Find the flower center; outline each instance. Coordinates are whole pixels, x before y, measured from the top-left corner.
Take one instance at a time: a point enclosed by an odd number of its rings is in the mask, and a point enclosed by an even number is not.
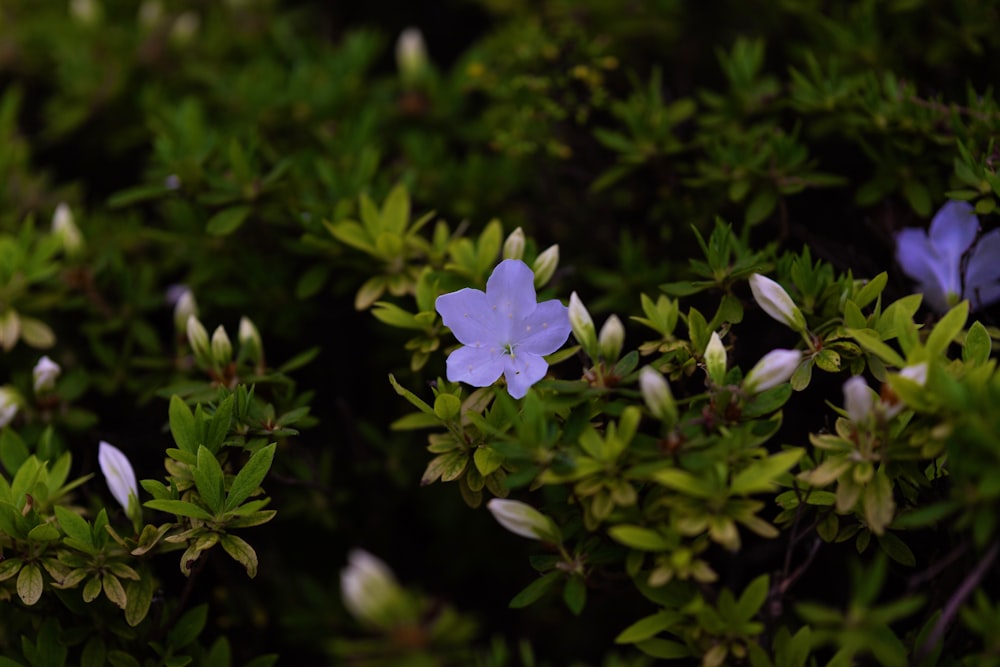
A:
[[[513,358],[516,356],[514,351],[515,347],[515,343],[508,343],[503,346],[503,353],[512,357]]]

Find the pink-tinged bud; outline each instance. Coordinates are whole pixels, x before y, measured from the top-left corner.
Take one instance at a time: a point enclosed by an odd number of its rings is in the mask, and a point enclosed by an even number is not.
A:
[[[781,285],[774,281],[760,274],[753,274],[749,280],[752,293],[755,300],[764,312],[774,319],[799,332],[803,332],[807,329],[804,316]]]
[[[639,386],[645,402],[653,416],[671,426],[676,422],[678,414],[676,405],[667,381],[663,375],[650,366],[645,366],[639,372]]]
[[[802,360],[802,353],[797,350],[776,349],[769,352],[748,372],[744,379],[743,386],[744,390],[749,393],[759,393],[777,386],[789,380]]]
[[[718,333],[713,331],[708,344],[704,352],[704,358],[707,372],[709,377],[714,383],[719,385],[723,384],[726,375],[727,359],[727,355],[725,347]]]
[[[860,376],[853,376],[843,384],[844,404],[850,421],[856,424],[862,423],[871,415],[875,405],[875,396],[864,378]]]
[[[56,381],[61,373],[61,367],[47,356],[43,356],[35,365],[32,372],[33,376],[33,386],[35,394],[45,393],[54,389]]]
[[[531,539],[535,539],[559,544],[561,540],[559,531],[552,520],[528,504],[514,500],[494,498],[487,503],[487,507],[497,521],[506,529],[518,535]]]

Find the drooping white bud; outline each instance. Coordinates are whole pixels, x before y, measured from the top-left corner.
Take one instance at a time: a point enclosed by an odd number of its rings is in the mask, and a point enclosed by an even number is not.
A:
[[[744,390],[749,393],[759,393],[777,386],[787,381],[796,370],[802,359],[802,353],[798,350],[775,349],[769,352],[761,358],[758,362],[747,374],[744,379],[743,386]]]
[[[561,542],[558,529],[550,519],[531,506],[521,501],[495,498],[487,502],[487,507],[494,517],[503,527],[512,532],[523,537],[556,543]]]
[[[138,503],[138,487],[135,474],[128,458],[116,447],[102,440],[99,445],[98,462],[109,489],[114,497],[129,514],[130,496],[134,496]]]
[[[807,329],[804,316],[783,287],[778,283],[760,274],[753,274],[749,280],[752,293],[755,300],[764,312],[774,319],[799,332],[803,332]]]
[[[197,361],[204,366],[212,366],[212,356],[211,345],[207,331],[195,315],[188,316],[186,327],[187,339]]]

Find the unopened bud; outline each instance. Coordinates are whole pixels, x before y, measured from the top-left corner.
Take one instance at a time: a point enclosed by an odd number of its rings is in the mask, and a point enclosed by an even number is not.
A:
[[[32,372],[33,376],[33,386],[35,394],[39,394],[51,391],[55,386],[56,381],[61,372],[61,367],[47,356],[43,356],[35,365]]]
[[[183,46],[191,42],[199,30],[200,24],[200,17],[195,11],[185,11],[176,18],[170,32],[169,37],[170,41],[176,46]]]
[[[884,385],[883,390],[882,399],[879,404],[882,414],[886,420],[890,419],[899,414],[904,409],[904,403],[899,397],[888,385]],[[928,373],[928,366],[927,362],[922,362],[918,364],[907,366],[900,370],[898,375],[907,380],[913,382],[922,387],[926,385]]]
[[[418,28],[408,27],[401,32],[397,40],[395,48],[395,54],[400,77],[404,84],[409,85],[417,83],[426,75],[428,66],[428,57],[424,38],[422,33]]]
[[[389,567],[380,559],[361,549],[353,549],[348,556],[348,565],[340,572],[342,599],[347,610],[358,620],[375,626],[388,628],[399,613],[406,596]]]
[[[156,27],[163,17],[163,7],[160,0],[144,0],[141,4],[139,8],[137,19],[140,26],[145,29],[150,29]]]
[[[743,386],[744,390],[749,393],[759,393],[777,386],[787,381],[796,370],[801,361],[802,355],[800,351],[794,350],[777,349],[769,352],[761,358],[758,362],[747,374],[744,379]]]
[[[98,460],[102,473],[113,496],[125,510],[131,516],[130,505],[134,502],[138,508],[138,487],[134,471],[129,460],[123,452],[116,447],[102,440],[99,444]]]
[[[14,387],[8,385],[0,386],[0,428],[7,426],[15,417],[20,408],[22,400],[20,395]]]
[[[182,331],[186,328],[188,320],[191,316],[198,316],[198,310],[197,303],[192,291],[185,287],[181,287],[176,294],[176,299],[174,303],[173,317],[175,326],[178,331]],[[168,294],[168,300],[175,296],[172,294]]]
[[[569,300],[568,315],[574,337],[592,359],[596,359],[598,350],[596,327],[589,312],[575,292],[572,292]]]
[[[525,235],[521,227],[517,227],[514,231],[509,234],[504,243],[502,253],[503,259],[523,259],[523,255],[525,247]]]
[[[607,319],[603,325],[598,337],[598,342],[601,356],[604,361],[610,363],[614,363],[618,358],[621,352],[623,346],[625,335],[625,330],[622,322],[616,315],[612,314]]]
[[[807,329],[804,316],[783,287],[778,283],[760,274],[753,274],[749,280],[752,293],[755,300],[764,312],[774,319],[799,332],[803,332]]]
[[[232,359],[232,344],[223,326],[219,325],[213,333],[211,340],[211,351],[214,364],[217,368],[222,368],[228,365]]]
[[[558,529],[552,520],[528,504],[514,500],[494,498],[487,503],[487,507],[497,521],[507,530],[523,537],[550,542],[557,544],[561,543],[561,537]]]
[[[101,19],[102,8],[97,0],[71,0],[69,9],[71,15],[74,20],[83,25],[92,25],[97,23]]]
[[[186,329],[188,342],[193,352],[198,363],[204,367],[208,367],[212,366],[212,354],[211,347],[207,331],[197,318],[193,315],[187,319]]]
[[[81,233],[75,222],[74,217],[70,208],[66,203],[60,203],[57,207],[53,216],[51,227],[52,234],[59,238],[66,254],[72,256],[76,255],[83,249],[84,241]]]
[[[238,334],[238,338],[240,345],[240,355],[255,364],[261,364],[263,357],[263,345],[261,337],[257,328],[251,320],[246,317],[242,317],[239,324]]]
[[[534,273],[534,287],[540,288],[549,282],[557,269],[559,262],[559,248],[557,244],[554,244],[537,256],[533,264],[532,269]]]
[[[646,404],[653,416],[671,426],[676,422],[678,416],[676,404],[674,400],[666,378],[659,372],[650,366],[646,366],[639,372],[639,384],[641,393]]]
[[[853,376],[843,383],[844,403],[845,409],[851,422],[861,424],[872,414],[875,403],[874,395],[864,378],[860,376]]]
[[[725,347],[718,333],[713,331],[708,344],[704,352],[704,358],[707,372],[709,377],[715,384],[720,385],[724,383],[726,373],[727,361],[727,355]]]

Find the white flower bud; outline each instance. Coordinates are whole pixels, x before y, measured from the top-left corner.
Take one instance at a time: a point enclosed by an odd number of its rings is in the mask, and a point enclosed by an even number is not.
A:
[[[238,338],[241,348],[241,355],[248,359],[255,364],[261,364],[263,357],[263,345],[261,337],[257,328],[249,318],[245,317],[241,317],[238,332]]]
[[[183,46],[191,42],[199,30],[200,24],[200,17],[195,11],[185,11],[176,18],[169,34],[169,38],[172,43],[177,46]]]
[[[861,424],[871,415],[875,406],[875,398],[865,379],[860,376],[852,376],[843,384],[844,404],[850,421],[856,424]]]
[[[596,358],[598,349],[596,328],[589,312],[574,290],[569,298],[568,315],[574,337],[581,345],[586,353],[592,358]]]
[[[66,253],[71,256],[78,254],[85,244],[81,233],[75,222],[71,209],[66,203],[60,203],[57,207],[53,216],[51,226],[51,231],[53,235],[59,238]]]
[[[61,373],[61,367],[47,356],[42,356],[33,368],[33,387],[36,394],[44,393],[52,390],[55,386],[56,381]]]
[[[607,319],[601,329],[598,337],[598,341],[601,357],[607,362],[612,363],[617,360],[621,352],[623,346],[625,334],[625,330],[622,322],[616,315],[612,314]]]
[[[228,365],[232,359],[232,344],[223,326],[219,325],[213,333],[211,340],[211,350],[213,362],[217,367],[222,368]]]
[[[15,417],[20,407],[21,402],[21,398],[16,389],[8,385],[0,386],[0,429],[11,423]]]
[[[212,355],[211,346],[207,331],[196,316],[192,315],[187,319],[186,330],[188,342],[194,353],[196,360],[202,365],[207,367],[212,365]]]
[[[144,0],[141,4],[138,11],[137,20],[140,26],[145,29],[150,29],[155,27],[161,20],[163,16],[163,8],[162,3],[158,0]]]
[[[537,289],[547,284],[554,274],[559,264],[559,248],[557,244],[554,244],[537,256],[533,264],[532,269],[534,273],[534,284]]]
[[[98,462],[107,484],[113,496],[129,514],[130,510],[130,497],[134,497],[138,504],[138,487],[133,469],[127,457],[119,449],[102,440],[99,445]]]
[[[799,332],[803,332],[807,329],[804,316],[781,285],[774,281],[760,274],[753,274],[749,280],[752,293],[755,300],[764,312],[774,319]]]
[[[412,85],[424,77],[428,67],[428,57],[424,38],[422,33],[418,28],[408,27],[400,33],[395,46],[395,56],[401,79],[404,84]]]
[[[525,235],[521,227],[517,227],[514,231],[509,234],[503,245],[502,255],[503,259],[523,259],[523,255],[525,247]]]
[[[727,355],[725,347],[718,333],[713,331],[709,341],[704,352],[704,358],[708,375],[712,382],[719,385],[723,384],[726,375],[727,359]]]
[[[759,393],[777,386],[787,381],[795,371],[803,358],[801,352],[797,350],[776,349],[769,352],[748,372],[744,379],[743,388],[749,393]]]
[[[341,572],[341,594],[345,607],[358,620],[379,627],[388,627],[393,619],[398,613],[400,605],[405,599],[405,593],[397,582],[392,571],[383,561],[366,551],[354,548],[348,555],[348,564]]]
[[[197,303],[192,291],[186,287],[180,286],[176,293],[176,297],[174,303],[173,317],[175,326],[178,331],[182,331],[186,329],[188,319],[192,316],[197,317],[198,313]],[[175,295],[168,292],[168,300],[171,300]]]
[[[69,10],[73,19],[79,23],[85,25],[92,25],[98,22],[101,17],[102,9],[97,0],[71,0]]]
[[[531,506],[523,502],[513,500],[494,498],[487,503],[487,507],[497,521],[507,530],[523,537],[556,543],[562,542],[558,529],[552,520]]]
[[[650,366],[645,366],[639,372],[639,386],[645,402],[652,415],[671,426],[677,419],[677,408],[675,403],[666,378],[659,372]]]

